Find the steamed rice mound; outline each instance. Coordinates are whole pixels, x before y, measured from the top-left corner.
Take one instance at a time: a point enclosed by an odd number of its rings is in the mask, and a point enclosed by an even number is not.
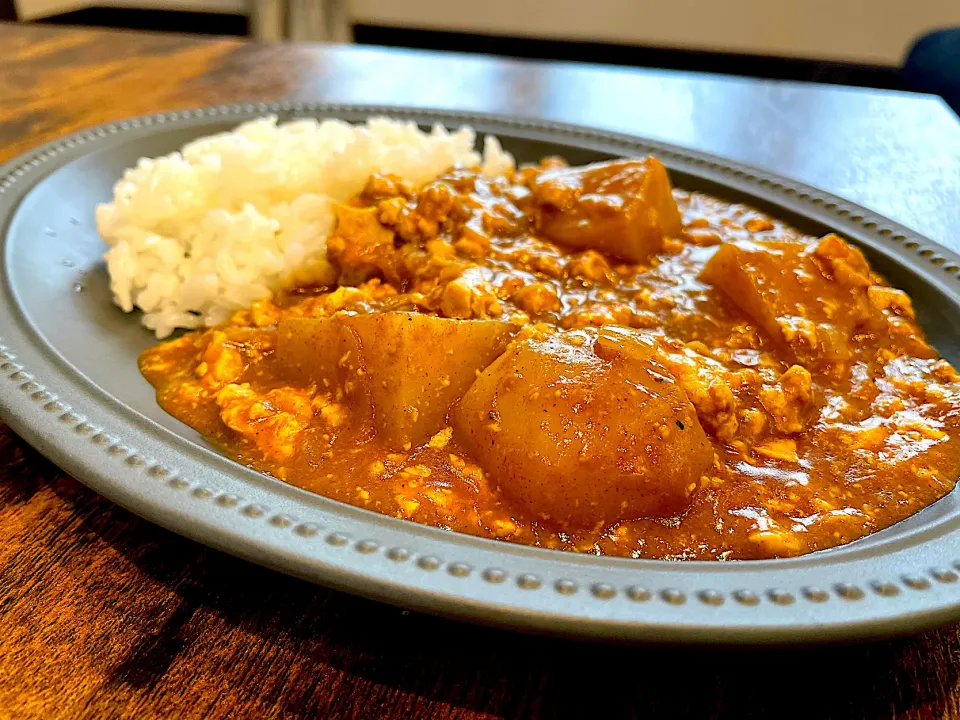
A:
[[[513,157],[502,150],[496,138],[486,137],[482,155],[474,150],[475,133],[465,126],[452,134],[439,125],[427,134],[413,124],[378,118],[358,127],[337,120],[301,120],[279,125],[274,117],[245,123],[233,131],[202,138],[169,155],[153,159],[143,158],[115,184],[113,202],[97,207],[98,230],[110,248],[105,255],[114,300],[124,311],[143,310],[142,323],[162,339],[178,328],[213,326],[289,282],[294,271],[299,281],[331,282],[334,274],[326,258],[326,241],[335,224],[335,205],[360,192],[369,176],[377,171],[395,174],[419,186],[452,167],[481,167],[485,175],[498,175],[513,167]]]

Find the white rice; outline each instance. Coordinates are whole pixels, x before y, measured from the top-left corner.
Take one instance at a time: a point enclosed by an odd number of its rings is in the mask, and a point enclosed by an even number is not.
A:
[[[332,269],[326,261],[326,242],[335,222],[334,206],[361,191],[372,172],[394,173],[419,186],[451,167],[480,167],[486,175],[501,174],[515,164],[495,137],[486,137],[482,156],[474,150],[475,134],[468,126],[451,133],[439,125],[426,134],[414,124],[376,118],[359,127],[335,120],[300,120],[277,126],[276,117],[247,122],[232,132],[202,138],[169,155],[153,159],[143,158],[115,184],[113,202],[97,207],[98,232],[110,247],[105,256],[115,302],[125,311],[143,310],[142,323],[162,339],[176,329],[219,325],[234,312],[279,289],[295,270],[301,278],[305,268],[318,283],[332,280]]]

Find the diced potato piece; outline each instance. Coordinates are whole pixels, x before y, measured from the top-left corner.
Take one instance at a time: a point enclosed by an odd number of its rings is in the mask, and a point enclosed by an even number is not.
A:
[[[282,318],[278,325],[278,339],[276,359],[284,376],[304,385],[315,384],[323,392],[334,392],[338,387],[342,390],[350,366],[362,368],[359,339],[342,321],[345,314],[319,318]]]
[[[712,465],[714,454],[689,400],[670,372],[654,359],[654,348],[629,331],[609,327],[561,332],[546,338],[531,338],[514,344],[477,379],[454,414],[455,437],[459,437],[503,493],[526,506],[537,518],[562,527],[590,527],[632,518],[671,515],[683,510],[704,472]]]
[[[757,242],[745,241],[721,245],[702,271],[700,279],[720,289],[776,342],[788,349],[792,359],[807,367],[844,360],[850,356],[850,339],[855,329],[872,319],[864,287],[825,277],[812,256],[810,247],[802,242]]]
[[[678,236],[681,232],[681,218],[666,169],[656,158],[648,157],[641,160],[618,160],[574,168],[563,168],[544,172],[536,180],[533,187],[534,199],[542,205],[542,232],[545,237],[561,245],[583,249],[592,249],[633,262],[643,262],[663,248],[663,237]]]
[[[444,427],[448,410],[467,390],[476,378],[476,374],[503,352],[516,328],[508,323],[496,321],[464,321],[404,312],[390,312],[364,315],[339,314],[319,319],[284,319],[279,325],[277,359],[286,373],[304,384],[315,383],[320,389],[347,397],[346,403],[351,411],[368,404],[373,410],[372,421],[379,437],[395,450],[420,445]]]
[[[516,328],[507,322],[481,320],[469,321],[440,318],[417,313],[390,312],[379,314],[344,316],[343,321],[359,338],[366,370],[368,387],[375,410],[377,434],[393,448],[402,448],[409,442],[413,447],[422,444],[444,427],[448,410],[467,390],[476,378],[477,372],[485,368],[503,352]]]
[[[283,318],[277,326],[278,339],[275,360],[283,377],[304,386],[315,385],[319,392],[329,396],[335,405],[321,414],[329,427],[338,428],[349,420],[354,424],[368,427],[373,423],[374,410],[368,384],[365,379],[364,359],[356,332],[342,323],[343,314],[322,318]],[[335,406],[339,414],[334,424],[329,416]]]

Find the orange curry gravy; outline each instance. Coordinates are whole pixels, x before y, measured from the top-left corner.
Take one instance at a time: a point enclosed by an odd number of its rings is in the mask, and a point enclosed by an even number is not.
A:
[[[363,193],[341,209],[327,252],[336,279],[327,287],[296,287],[238,313],[224,326],[190,333],[145,352],[140,365],[163,407],[240,461],[296,486],[363,508],[458,532],[551,548],[638,558],[739,559],[791,556],[846,543],[897,522],[949,493],[960,470],[960,377],[925,341],[908,298],[872,272],[861,253],[834,235],[813,239],[747,207],[672,189],[663,166],[650,157],[569,169],[556,159],[497,178],[457,169],[416,191],[394,177],[372,176]]]

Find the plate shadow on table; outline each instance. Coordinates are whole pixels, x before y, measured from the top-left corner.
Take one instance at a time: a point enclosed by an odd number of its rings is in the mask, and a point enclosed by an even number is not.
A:
[[[179,708],[194,707],[198,717],[221,717],[242,710],[264,717],[584,717],[734,717],[738,718],[797,717],[941,717],[950,712],[948,690],[960,681],[956,662],[960,646],[956,631],[856,646],[758,651],[596,645],[488,629],[396,609],[287,577],[207,548],[159,528],[104,500],[55,468],[8,429],[0,425],[0,457],[11,459],[0,468],[0,517],[11,521],[4,543],[13,543],[0,581],[0,633],[23,621],[47,650],[62,642],[77,655],[42,664],[30,678],[13,679],[0,658],[0,685],[23,682],[35,698],[58,694],[89,663],[83,718],[135,707],[145,712],[163,706],[165,696],[180,698]],[[27,553],[17,561],[17,544],[43,548],[39,567]],[[917,677],[934,666],[937,678]]]

